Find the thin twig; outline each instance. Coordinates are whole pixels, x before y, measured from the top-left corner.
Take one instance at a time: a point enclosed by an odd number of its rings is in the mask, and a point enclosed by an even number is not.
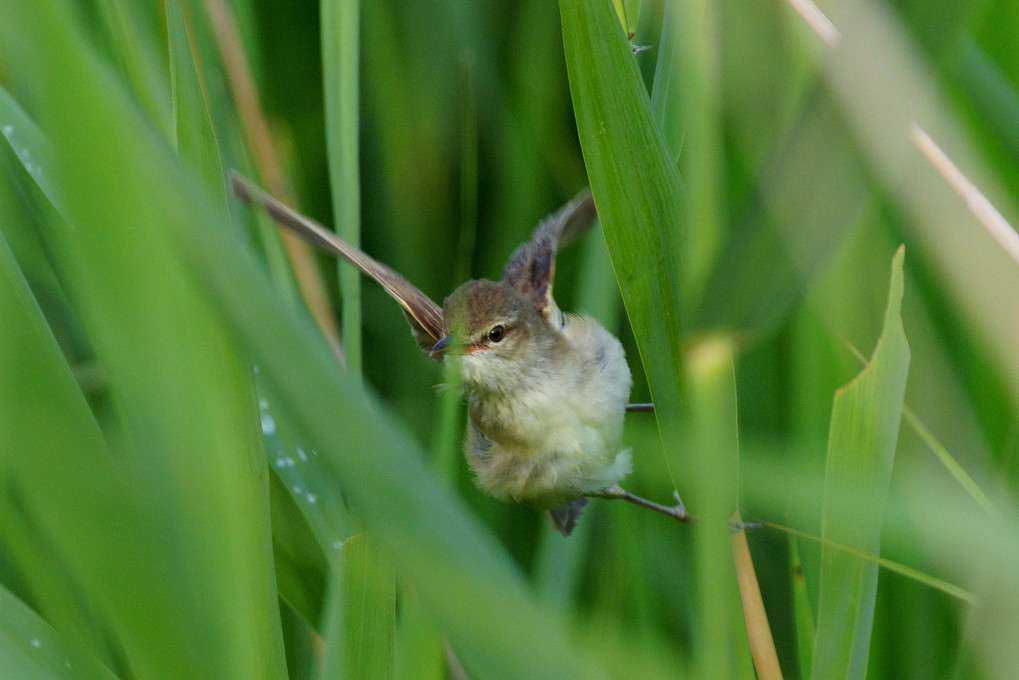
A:
[[[591,495],[603,498],[625,500],[641,506],[661,513],[683,522],[690,522],[694,520],[687,511],[679,496],[678,491],[674,491],[676,506],[667,506],[650,501],[626,491],[617,484],[596,494]]]

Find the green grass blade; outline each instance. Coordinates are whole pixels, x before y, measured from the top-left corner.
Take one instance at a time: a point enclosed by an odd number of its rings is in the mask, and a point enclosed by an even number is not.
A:
[[[695,633],[697,661],[700,677],[753,678],[753,671],[747,641],[747,623],[744,619],[727,520],[737,509],[739,481],[738,455],[739,446],[733,340],[716,336],[697,344],[687,354],[689,383],[691,390],[691,448],[696,451],[687,474],[701,481],[687,499],[703,523],[693,538],[696,548],[694,560],[698,583],[698,621]]]
[[[329,580],[331,569],[323,556],[333,554],[353,533],[352,523],[339,490],[333,482],[316,449],[309,446],[295,432],[293,426],[264,382],[259,383],[261,396],[259,402],[262,429],[274,478],[272,505],[273,536],[276,547],[275,556],[280,594],[313,628],[321,629],[322,600],[324,583]],[[279,577],[281,566],[285,571],[285,580]]]
[[[123,533],[77,537],[67,525],[59,535],[74,574],[84,583],[87,597],[103,604],[131,666],[139,675],[158,672],[168,677],[280,677],[284,671],[277,598],[271,567],[265,465],[250,372],[211,311],[171,257],[164,238],[199,205],[207,205],[194,180],[183,181],[174,160],[86,45],[65,7],[47,3],[7,3],[2,14],[6,40],[12,33],[23,57],[17,65],[24,82],[32,82],[44,129],[53,141],[55,182],[59,183],[70,225],[53,224],[47,237],[64,266],[74,303],[107,376],[114,410],[111,423],[126,497],[146,500],[136,512],[110,522],[125,525]],[[76,479],[62,471],[55,479],[71,487],[96,483],[87,477]],[[111,569],[106,551],[122,556],[128,549],[136,556]],[[217,223],[208,210],[200,219],[207,229]]]
[[[99,428],[4,239],[0,235],[0,322],[6,330],[0,348],[0,382],[4,387],[0,400],[0,467],[4,472],[4,492],[0,497],[0,536],[11,564],[19,571],[36,609],[78,646],[107,661],[116,658],[115,645],[106,646],[107,620],[101,613],[102,603],[82,592],[80,580],[73,577],[65,551],[64,534],[88,536],[88,541],[101,544],[108,535],[101,527],[116,524],[116,510],[124,510],[123,502],[101,503],[103,497],[121,498],[107,479],[112,470],[110,454]],[[111,548],[100,553],[107,569],[124,556]],[[79,487],[67,484],[70,479],[86,485]],[[93,512],[83,513],[81,507],[93,507]],[[120,530],[129,533],[130,524]],[[41,542],[40,534],[50,537]]]
[[[908,406],[903,406],[903,419],[923,442],[946,471],[986,514],[992,516],[996,514],[993,502],[980,486],[945,446]],[[859,359],[861,363],[866,364],[866,358],[862,356],[856,348],[846,341],[851,352]]]
[[[116,676],[93,658],[77,652],[48,624],[4,587],[0,586],[0,678],[31,678],[35,680],[115,680]]]
[[[172,95],[177,151],[182,160],[199,173],[208,186],[222,195],[223,207],[226,212],[226,191],[220,155],[209,107],[202,88],[194,58],[194,47],[188,33],[181,7],[181,0],[165,0]]]
[[[420,599],[404,589],[399,594],[400,615],[395,635],[395,645],[394,676],[397,680],[442,680],[447,679],[443,638],[436,626],[434,620],[424,608]]]
[[[793,605],[800,676],[809,679],[816,636],[815,622],[797,545],[796,537],[790,533],[789,537],[790,565],[790,573],[792,581],[792,589]]]
[[[985,513],[991,516],[996,514],[993,502],[950,452],[919,419],[908,407],[903,410],[904,419],[922,440],[948,473],[957,482]]]
[[[683,145],[686,127],[686,94],[681,86],[681,66],[678,55],[683,34],[680,12],[675,10],[673,2],[666,2],[662,25],[661,36],[657,46],[657,57],[651,96],[652,106],[656,119],[662,130],[670,151],[670,156],[678,163]]]
[[[613,4],[617,13],[620,23],[626,35],[629,36],[633,35],[637,30],[640,12],[641,0],[613,0]]]
[[[683,258],[682,301],[690,312],[698,305],[708,278],[714,267],[725,238],[725,156],[722,130],[720,60],[717,30],[719,8],[716,4],[678,0],[669,4],[665,20],[667,27],[674,31],[676,68],[676,82],[672,85],[683,94],[683,151],[679,159],[679,167],[683,182],[686,209]],[[667,130],[674,149],[676,133],[672,128],[675,122],[663,120],[663,129]]]
[[[48,200],[60,213],[63,208],[63,202],[59,194],[59,189],[54,184],[50,176],[53,166],[53,151],[49,142],[39,128],[7,90],[0,86],[0,130],[8,144],[27,174],[31,177]]]
[[[667,456],[674,457],[683,415],[681,334],[680,253],[682,222],[678,174],[660,131],[655,125],[648,97],[620,26],[607,1],[561,0],[560,7],[568,73],[579,135],[589,179],[615,272],[648,379]]]
[[[360,245],[360,186],[358,137],[359,133],[359,50],[360,4],[359,0],[324,0],[321,5],[322,54],[324,84],[326,138],[333,212],[337,233],[349,243]],[[362,359],[361,307],[360,298],[360,272],[344,260],[338,263],[342,301],[343,344],[348,370],[360,376]]]
[[[395,577],[384,560],[368,544],[364,534],[345,540],[338,562],[337,584],[332,593],[338,608],[328,607],[328,619],[325,625],[327,646],[323,677],[390,679],[393,673],[396,618],[395,595]],[[321,23],[326,142],[333,212],[337,233],[351,244],[359,245],[361,216],[359,159],[360,5],[359,0],[325,0],[321,4]],[[337,265],[340,281],[343,341],[347,371],[358,378],[362,371],[362,331],[360,272],[342,259]]]
[[[315,628],[322,619],[322,610],[325,597],[325,586],[330,576],[330,568],[321,545],[319,535],[310,527],[305,506],[299,506],[291,489],[284,485],[279,476],[274,475],[270,481],[270,504],[272,509],[273,555],[278,590],[281,597],[309,628]]]
[[[278,408],[278,399],[274,397],[261,397],[260,403],[262,430],[266,440],[270,461],[274,471],[306,518],[322,550],[328,553],[353,535],[352,523],[347,513],[343,499],[330,482],[328,472],[321,462],[321,458],[317,450],[309,447],[298,437],[285,413]]]
[[[322,676],[323,680],[337,678],[385,680],[393,676],[396,596],[394,575],[377,552],[372,549],[369,539],[365,534],[359,534],[344,542],[338,558],[338,571],[339,587],[335,589],[334,601],[329,608],[329,621],[326,627],[326,652]]]
[[[883,330],[868,367],[837,393],[834,401],[825,476],[822,537],[877,556],[880,552],[880,535],[900,421],[910,354],[900,317],[903,288],[903,249],[899,249],[893,261],[892,274]],[[878,571],[877,564],[825,546],[822,550],[821,584],[812,672],[813,678],[863,678],[866,673],[874,613]]]
[[[156,34],[151,26],[146,26],[144,14],[148,8],[144,5],[133,3],[128,0],[100,0],[96,4],[97,13],[111,46],[112,59],[148,117],[168,140],[172,138],[172,121],[170,117],[169,92],[164,77],[165,66],[161,59],[162,54],[155,48],[152,39]]]
[[[841,551],[862,561],[871,562],[882,568],[900,575],[936,590],[940,591],[951,597],[970,604],[977,604],[977,598],[974,594],[956,584],[898,562],[839,543],[829,539],[825,539],[787,527],[769,524],[768,525],[786,532],[793,536],[816,542],[835,551]]]

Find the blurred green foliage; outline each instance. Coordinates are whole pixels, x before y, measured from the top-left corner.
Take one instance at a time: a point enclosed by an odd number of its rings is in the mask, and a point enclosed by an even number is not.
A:
[[[818,5],[836,31],[803,20],[804,3],[570,0],[278,3],[261,0],[7,0],[0,5],[0,629],[0,676],[21,678],[304,677],[356,677],[364,667],[393,678],[752,677],[724,522],[738,483],[743,517],[765,523],[748,537],[784,677],[844,665],[847,678],[1013,678],[1019,676],[1019,521],[1016,513],[1019,369],[1019,250],[1011,226],[1019,217],[1019,13],[1013,3],[828,0]],[[631,491],[666,502],[677,488],[701,522],[689,528],[634,507],[593,500],[574,536],[564,541],[531,509],[500,503],[476,491],[458,453],[463,409],[435,387],[448,378],[411,341],[398,307],[372,282],[341,295],[335,264],[316,258],[337,318],[361,325],[362,376],[343,372],[309,321],[275,230],[227,195],[226,170],[268,174],[229,84],[239,61],[250,67],[284,186],[301,212],[359,235],[362,247],[439,300],[467,277],[493,277],[537,221],[590,182],[605,225],[559,256],[555,291],[561,308],[592,313],[623,339],[635,377],[632,401],[658,400],[658,415],[628,414],[625,442],[635,450]],[[887,371],[909,371],[904,394],[858,377],[880,338],[901,321],[888,302],[903,291],[901,322],[910,351]],[[230,9],[244,54],[223,59],[216,10]],[[876,421],[893,430],[904,412],[893,452],[866,443]],[[953,177],[938,148],[990,199],[995,215]],[[841,626],[825,604],[844,596],[858,618]],[[863,481],[858,466],[877,459],[883,472]]]

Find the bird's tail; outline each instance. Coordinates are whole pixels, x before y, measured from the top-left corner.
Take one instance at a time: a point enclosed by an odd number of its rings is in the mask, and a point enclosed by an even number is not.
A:
[[[583,509],[587,502],[586,497],[581,497],[565,505],[549,510],[549,514],[553,525],[555,529],[565,536],[569,536],[575,527],[578,519],[582,513]]]

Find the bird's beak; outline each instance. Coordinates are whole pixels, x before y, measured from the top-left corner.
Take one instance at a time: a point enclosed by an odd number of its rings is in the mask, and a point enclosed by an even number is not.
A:
[[[476,350],[484,348],[483,346],[475,343],[462,344],[458,345],[454,341],[453,336],[445,336],[435,343],[429,351],[430,358],[437,358],[443,355],[455,346],[459,347],[461,352],[468,354]]]
[[[451,344],[451,336],[445,336],[434,344],[429,352],[429,356],[433,358],[445,354]]]

